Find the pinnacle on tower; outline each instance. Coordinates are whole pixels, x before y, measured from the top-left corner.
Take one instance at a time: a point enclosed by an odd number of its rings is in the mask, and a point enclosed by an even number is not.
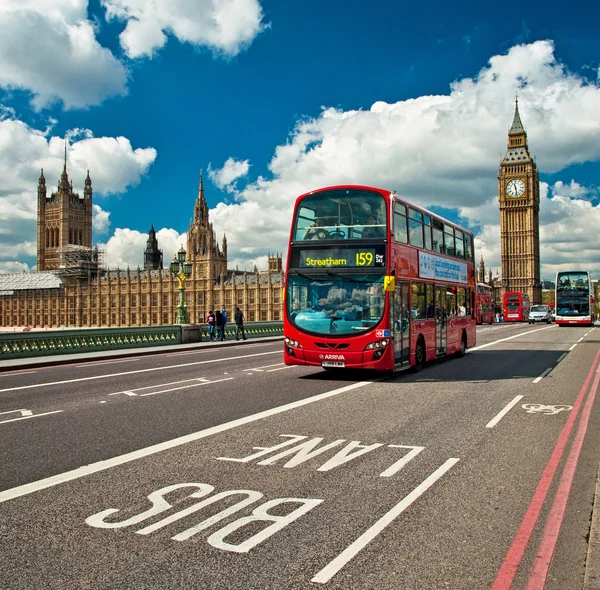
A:
[[[203,179],[203,174],[201,169],[199,183],[198,194],[196,202],[194,209],[194,218],[193,223],[195,224],[206,223],[208,219],[208,206],[206,202],[204,194]]]
[[[509,131],[509,135],[525,134],[525,132],[520,116],[518,108],[518,94],[515,97],[515,110],[513,119],[511,127]]]

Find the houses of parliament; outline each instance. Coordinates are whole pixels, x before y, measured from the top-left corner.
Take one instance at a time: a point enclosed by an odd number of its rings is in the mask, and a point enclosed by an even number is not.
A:
[[[92,247],[92,181],[88,172],[82,197],[75,192],[68,176],[66,157],[64,167],[56,192],[48,192],[43,170],[39,178],[37,192],[38,213],[37,224],[37,272],[0,275],[0,325],[6,327],[29,326],[33,328],[141,326],[174,324],[179,300],[178,282],[168,267],[163,269],[163,258],[153,226],[150,230],[144,255],[144,269],[102,269],[101,252]],[[185,282],[185,296],[188,315],[190,323],[203,323],[209,310],[225,308],[231,313],[236,306],[243,310],[248,321],[273,321],[282,319],[281,293],[283,281],[282,255],[268,255],[268,270],[260,271],[255,267],[252,272],[229,270],[227,266],[227,236],[219,244],[211,224],[201,176],[192,220],[187,235],[186,249],[192,264],[191,277]]]
[[[37,192],[37,272],[0,274],[0,327],[60,328],[167,325],[175,322],[179,300],[178,283],[168,268],[163,268],[163,258],[153,226],[150,230],[145,251],[143,269],[103,269],[101,252],[92,247],[92,181],[88,171],[82,196],[75,192],[68,176],[66,154],[64,168],[56,190],[49,193],[43,171],[39,178]],[[190,323],[203,323],[210,309],[241,307],[248,321],[275,321],[283,319],[282,300],[283,271],[281,255],[268,255],[268,270],[238,271],[227,268],[227,239],[218,242],[210,219],[201,176],[192,219],[187,235],[186,250],[192,264],[192,273],[185,285],[185,297]],[[498,168],[498,200],[500,215],[501,255],[501,277],[493,279],[490,271],[486,281],[484,264],[481,259],[478,281],[493,283],[497,302],[504,291],[521,291],[527,293],[533,303],[541,302],[539,231],[539,178],[536,164],[529,152],[526,132],[522,124],[516,99],[513,120],[508,133],[507,151]]]

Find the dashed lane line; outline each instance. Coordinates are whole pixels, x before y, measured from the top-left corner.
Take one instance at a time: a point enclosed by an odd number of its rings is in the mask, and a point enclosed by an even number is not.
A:
[[[0,393],[19,390],[38,388],[87,381],[111,378],[142,373],[147,373],[157,371],[163,371],[177,369],[184,367],[195,366],[205,364],[236,361],[240,359],[264,356],[276,354],[281,355],[281,350],[275,351],[237,356],[208,360],[198,361],[162,367],[156,367],[130,371],[105,375],[99,375],[74,379],[44,383],[27,385],[8,388],[0,389]]]
[[[158,453],[170,449],[257,421],[345,393],[373,383],[373,381],[362,381],[323,393],[228,422],[203,430],[109,459],[86,465],[76,469],[0,492],[0,503],[71,481]]]

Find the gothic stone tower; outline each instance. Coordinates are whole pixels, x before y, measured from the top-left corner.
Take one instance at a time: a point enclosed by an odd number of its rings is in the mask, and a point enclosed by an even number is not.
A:
[[[539,177],[536,163],[528,152],[527,136],[520,118],[517,98],[515,102],[515,110],[512,124],[508,134],[507,152],[500,164],[498,174],[498,194],[500,213],[501,257],[503,292],[516,291],[527,293],[532,303],[541,303],[540,259],[539,240]]]
[[[198,280],[202,279],[215,284],[227,275],[227,241],[225,235],[222,244],[222,248],[220,248],[215,236],[212,223],[209,224],[208,207],[204,194],[203,180],[201,173],[198,194],[194,209],[194,216],[187,235],[187,253],[193,264],[192,277]]]
[[[92,182],[88,172],[86,179],[83,198],[73,191],[73,186],[68,177],[66,163],[66,145],[65,148],[65,163],[57,190],[48,197],[45,178],[42,170],[38,184],[37,262],[37,271],[53,270],[79,265],[81,260],[91,261],[92,239]]]
[[[163,252],[159,249],[154,226],[152,225],[150,229],[146,247],[144,254],[144,270],[157,270],[163,268]]]

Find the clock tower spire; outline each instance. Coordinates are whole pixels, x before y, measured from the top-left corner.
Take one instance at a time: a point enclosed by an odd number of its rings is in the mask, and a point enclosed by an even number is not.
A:
[[[508,133],[507,151],[500,163],[498,174],[498,194],[500,213],[501,259],[503,292],[518,291],[528,294],[532,303],[541,303],[540,257],[539,240],[539,176],[536,164],[529,152],[526,132],[522,123],[518,106],[518,97],[515,95],[515,109],[512,124]]]

